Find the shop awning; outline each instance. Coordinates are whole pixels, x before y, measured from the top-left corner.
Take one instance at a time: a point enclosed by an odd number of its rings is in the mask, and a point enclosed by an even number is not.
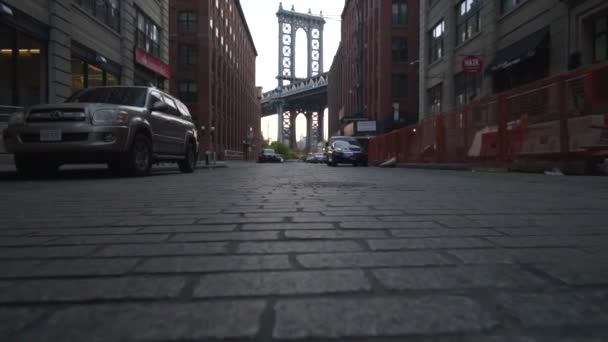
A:
[[[498,51],[494,60],[489,66],[490,70],[495,71],[504,70],[529,58],[533,57],[538,53],[540,49],[546,48],[550,32],[548,26],[528,36],[505,48]]]

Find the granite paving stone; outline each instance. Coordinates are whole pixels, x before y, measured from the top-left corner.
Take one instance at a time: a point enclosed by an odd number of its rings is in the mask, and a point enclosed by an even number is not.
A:
[[[58,302],[70,301],[77,302],[97,300],[134,299],[160,299],[177,297],[186,283],[186,279],[181,277],[120,277],[116,278],[57,279],[31,280],[15,282],[10,289],[0,292],[0,303],[25,303]]]
[[[62,168],[57,177],[32,181],[20,179],[12,171],[0,173],[0,341],[292,341],[438,341],[506,342],[605,341],[608,334],[608,188],[604,177],[548,177],[542,174],[498,173],[326,166],[301,163],[262,164],[230,161],[227,168],[182,174],[176,169],[153,169],[151,177],[113,178],[104,168]]]
[[[494,327],[498,323],[482,308],[469,298],[454,296],[434,296],[409,299],[396,297],[388,298],[334,299],[329,298],[305,300],[280,300],[275,307],[276,320],[273,336],[277,338],[293,339],[298,338],[337,338],[366,336],[419,335],[458,332],[477,332]]]
[[[387,250],[421,249],[436,249],[459,248],[469,248],[492,247],[493,245],[487,241],[476,238],[469,237],[457,238],[421,238],[399,239],[384,239],[366,240],[371,249],[376,251]]]
[[[254,254],[270,254],[305,253],[341,252],[351,252],[362,251],[363,249],[358,243],[351,241],[278,241],[274,242],[246,242],[240,243],[237,249],[237,253]]]
[[[209,338],[223,339],[231,338],[254,337],[259,330],[259,321],[266,304],[262,301],[229,301],[208,303],[201,302],[191,303],[128,303],[73,306],[58,310],[48,319],[33,329],[17,336],[17,340],[26,341],[92,341],[157,340],[191,340]]]
[[[242,229],[246,231],[251,230],[287,230],[310,229],[333,229],[334,225],[330,223],[269,223],[265,224],[244,224]]]
[[[250,232],[232,232],[210,233],[184,233],[176,234],[170,238],[170,242],[184,242],[227,241],[241,241],[264,240],[274,240],[278,239],[278,232],[274,231],[252,231]]]
[[[387,288],[397,290],[453,289],[462,288],[541,288],[547,285],[547,281],[517,267],[508,265],[485,265],[481,266],[468,266],[446,267],[389,269],[378,269],[373,271],[374,276]]]
[[[284,232],[287,239],[359,239],[382,238],[387,238],[388,236],[386,232],[377,230],[293,230]]]
[[[279,272],[215,274],[203,276],[194,290],[194,296],[211,298],[215,297],[238,296],[278,295],[299,294],[319,294],[343,292],[369,291],[372,287],[361,270],[333,270],[331,271],[291,271]]]
[[[361,267],[405,266],[412,266],[437,265],[450,264],[455,263],[435,252],[418,251],[416,252],[379,252],[371,253],[367,252],[353,253],[345,253],[333,254],[329,253],[300,255],[296,258],[304,267],[311,268],[338,268]]]
[[[195,257],[170,257],[154,258],[147,260],[136,269],[137,272],[146,273],[170,273],[193,272],[227,271],[250,270],[279,269],[287,269],[291,268],[287,255],[267,255],[265,256],[217,256]]]
[[[97,257],[125,257],[148,256],[163,256],[186,255],[222,254],[227,252],[227,243],[221,242],[214,242],[210,243],[173,243],[151,244],[133,244],[111,245],[105,246],[94,255]]]

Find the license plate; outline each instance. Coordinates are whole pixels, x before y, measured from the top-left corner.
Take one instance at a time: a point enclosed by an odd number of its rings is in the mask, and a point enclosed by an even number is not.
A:
[[[353,153],[351,152],[344,152],[344,156],[349,157],[353,156]]]
[[[54,142],[61,141],[62,139],[62,134],[61,130],[41,130],[40,133],[40,141],[43,142]]]

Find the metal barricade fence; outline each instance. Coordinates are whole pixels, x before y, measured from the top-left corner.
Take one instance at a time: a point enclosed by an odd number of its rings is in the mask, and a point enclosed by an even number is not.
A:
[[[597,151],[608,154],[608,98],[602,93],[608,86],[608,62],[540,80],[505,92],[484,97],[453,112],[439,114],[425,118],[417,124],[377,136],[370,141],[370,161],[380,161],[395,157],[402,163],[423,162],[442,162],[457,163],[473,161],[511,161],[523,158],[545,158],[598,157]]]

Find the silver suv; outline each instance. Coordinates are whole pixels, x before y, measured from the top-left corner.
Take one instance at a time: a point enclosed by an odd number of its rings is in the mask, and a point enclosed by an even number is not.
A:
[[[32,176],[53,173],[57,171],[60,165],[70,163],[107,163],[112,171],[121,175],[143,176],[150,172],[151,165],[155,162],[177,162],[181,171],[187,173],[193,172],[196,166],[198,146],[196,129],[187,107],[177,99],[155,88],[145,87],[99,87],[85,89],[76,93],[62,104],[33,106],[24,112],[16,113],[9,119],[9,124],[3,135],[7,151],[14,154],[15,163],[19,173],[26,176]]]

